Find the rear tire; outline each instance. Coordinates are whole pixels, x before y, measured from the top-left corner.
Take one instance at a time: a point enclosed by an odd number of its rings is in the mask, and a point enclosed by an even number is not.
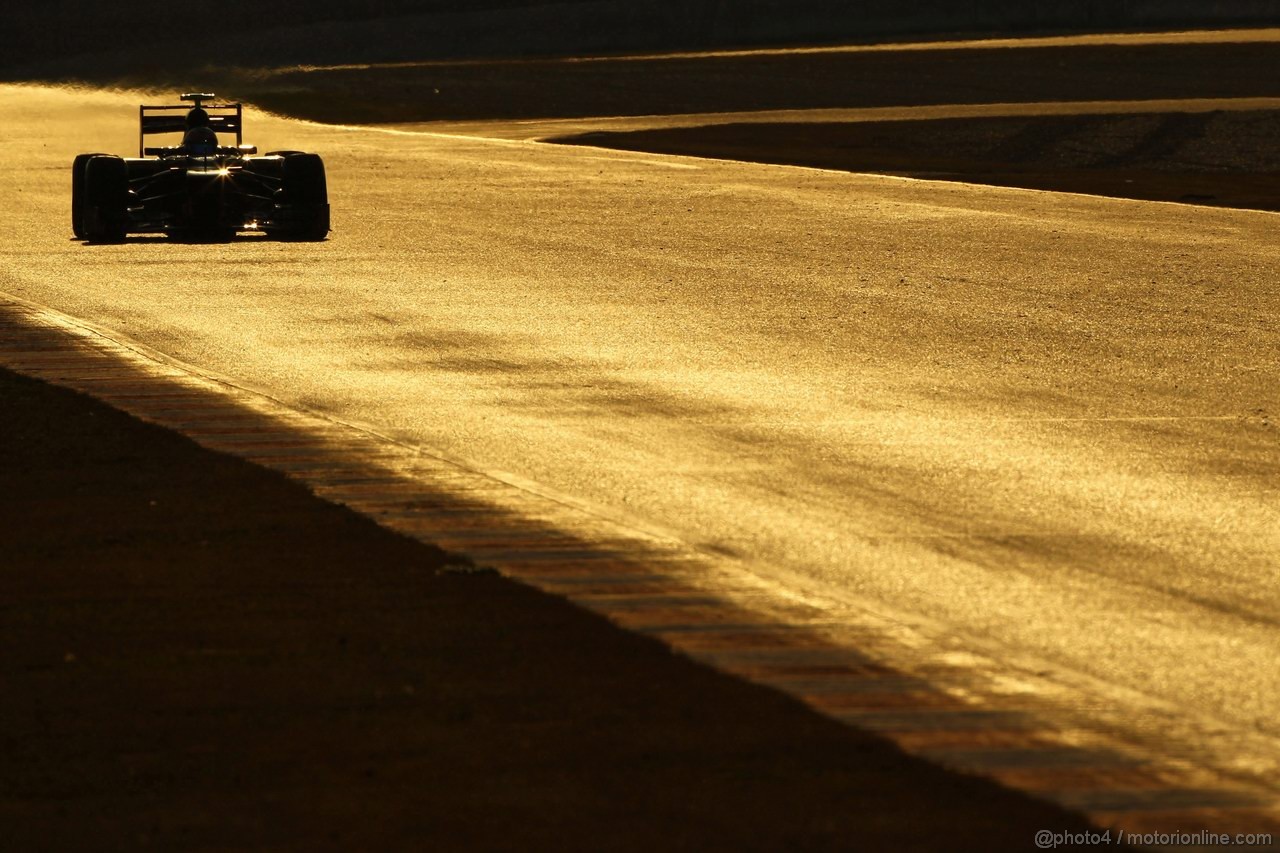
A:
[[[78,154],[73,161],[72,172],[72,230],[76,239],[84,239],[82,223],[83,217],[85,173],[87,161],[96,156],[105,156],[99,153]]]
[[[128,170],[125,161],[119,157],[107,155],[93,155],[85,162],[83,192],[81,207],[81,232],[87,241],[100,243],[121,242],[127,232],[128,216]]]
[[[327,182],[323,162],[317,154],[290,153],[284,158],[280,202],[277,206],[277,232],[286,239],[305,241],[323,241],[330,230],[330,209],[327,196]]]

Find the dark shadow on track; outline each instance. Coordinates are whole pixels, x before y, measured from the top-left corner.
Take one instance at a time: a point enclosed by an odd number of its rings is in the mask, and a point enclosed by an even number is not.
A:
[[[1023,849],[1038,829],[1085,830],[1081,818],[979,779],[957,775],[904,755],[893,744],[822,717],[787,696],[720,674],[556,598],[494,575],[443,569],[466,564],[315,497],[295,482],[72,393],[0,370],[0,504],[5,552],[0,578],[9,615],[0,663],[10,676],[0,720],[14,741],[2,760],[7,837],[16,849],[81,849],[87,835],[107,846],[130,846],[143,837],[157,847],[499,848],[644,850],[964,850]],[[391,476],[352,459],[322,436],[288,432],[278,421],[187,385],[174,386],[97,355],[95,378],[75,380],[97,392],[163,401],[150,407],[160,422],[188,423],[200,407],[228,435],[261,432],[359,482]],[[34,364],[84,347],[0,307],[0,359]],[[423,516],[466,516],[469,502],[418,483],[407,505]],[[514,516],[509,523],[568,550],[591,545]]]
[[[879,122],[731,124],[622,132],[596,132],[547,140],[553,142],[669,154],[709,157],[1109,196],[1273,211],[1280,210],[1280,170],[1276,140],[1280,138],[1280,111],[979,118]]]

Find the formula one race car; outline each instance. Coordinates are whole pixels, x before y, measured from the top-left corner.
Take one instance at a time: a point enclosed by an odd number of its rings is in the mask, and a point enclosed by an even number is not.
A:
[[[239,231],[254,230],[285,239],[323,241],[331,227],[324,165],[319,155],[292,151],[279,151],[256,157],[257,149],[242,141],[242,104],[212,102],[214,94],[181,94],[188,105],[139,106],[139,158],[126,158],[105,154],[80,154],[74,159],[72,181],[72,226],[75,237],[92,242],[120,242],[128,233],[160,233],[196,239],[227,239]],[[173,147],[145,147],[148,134],[182,133],[181,145]],[[218,133],[235,134],[235,146],[219,144]]]

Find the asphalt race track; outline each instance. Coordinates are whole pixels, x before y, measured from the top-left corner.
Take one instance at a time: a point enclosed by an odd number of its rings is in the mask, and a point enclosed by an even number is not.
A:
[[[190,245],[143,237],[118,246],[88,246],[70,240],[68,164],[79,151],[133,151],[139,95],[7,86],[0,95],[0,133],[8,156],[0,178],[0,292],[56,309],[284,402],[359,423],[628,526],[666,535],[761,577],[779,595],[820,603],[837,627],[872,611],[971,660],[1013,693],[1034,692],[1067,717],[1229,775],[1272,782],[1280,768],[1280,590],[1275,576],[1280,552],[1279,217],[1275,214],[911,180],[454,135],[324,127],[248,113],[246,142],[322,152],[329,167],[335,231],[325,244],[284,244],[247,237],[228,244]]]

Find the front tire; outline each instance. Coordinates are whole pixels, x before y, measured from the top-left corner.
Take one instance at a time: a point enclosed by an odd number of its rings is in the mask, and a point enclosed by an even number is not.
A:
[[[128,170],[123,158],[107,155],[93,155],[85,162],[83,192],[81,207],[81,232],[85,240],[97,243],[121,242],[127,233],[128,217]]]
[[[106,156],[99,153],[79,154],[74,159],[72,169],[72,226],[73,234],[76,239],[85,239],[82,222],[84,214],[84,190],[86,166],[89,160],[97,156]]]
[[[291,153],[283,161],[281,188],[281,200],[277,207],[277,232],[286,239],[305,241],[323,241],[330,230],[330,209],[327,196],[327,182],[323,162],[317,154]]]

